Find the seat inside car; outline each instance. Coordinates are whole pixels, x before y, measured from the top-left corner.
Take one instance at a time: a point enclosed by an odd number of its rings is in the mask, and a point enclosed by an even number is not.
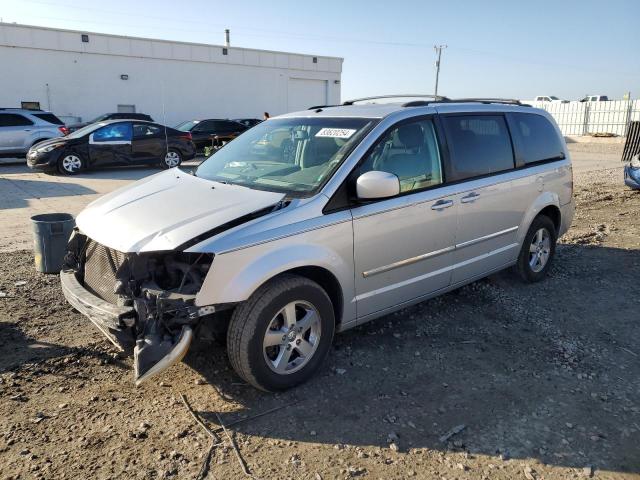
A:
[[[431,181],[431,173],[438,170],[431,163],[438,158],[435,152],[431,152],[429,146],[425,145],[425,136],[422,125],[415,123],[398,127],[397,135],[394,139],[393,144],[381,159],[377,169],[395,174],[400,179],[402,192],[408,189],[416,188],[415,182]]]

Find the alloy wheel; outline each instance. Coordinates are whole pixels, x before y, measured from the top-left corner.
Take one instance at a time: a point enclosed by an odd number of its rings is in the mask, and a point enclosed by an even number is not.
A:
[[[551,238],[550,234],[546,228],[540,228],[533,236],[529,249],[529,265],[533,272],[538,273],[544,269],[550,257],[551,245]]]
[[[74,173],[78,171],[81,167],[82,163],[80,158],[75,155],[71,154],[65,156],[62,160],[62,167],[66,172],[70,173]]]
[[[319,313],[315,307],[306,301],[295,301],[289,303],[277,313],[271,321],[265,333],[263,341],[263,351],[265,360],[270,369],[279,375],[286,375],[298,371],[306,365],[315,353],[320,342],[321,332],[321,325]]]
[[[178,153],[174,151],[168,151],[165,156],[165,164],[170,168],[178,166],[180,163],[180,157]]]

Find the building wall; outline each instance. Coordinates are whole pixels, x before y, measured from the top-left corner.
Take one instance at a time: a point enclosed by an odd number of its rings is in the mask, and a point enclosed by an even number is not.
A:
[[[0,24],[0,107],[19,107],[22,101],[36,101],[61,117],[77,117],[88,120],[102,113],[117,111],[117,105],[135,105],[136,111],[149,114],[157,121],[171,125],[187,119],[208,117],[213,118],[261,117],[264,110],[275,115],[316,105],[319,99],[334,104],[340,101],[340,81],[342,58],[317,57],[287,53],[236,48],[228,48],[228,55],[223,55],[221,46],[182,43],[114,36],[89,33],[89,43],[83,43],[79,32]],[[122,80],[120,75],[128,75],[128,80]]]

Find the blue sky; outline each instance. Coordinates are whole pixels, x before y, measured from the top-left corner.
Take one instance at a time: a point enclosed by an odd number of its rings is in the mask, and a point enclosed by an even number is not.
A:
[[[216,1],[198,0],[0,0],[0,15],[3,21],[126,35],[218,44],[223,43],[223,28],[231,28],[231,45],[343,57],[342,99],[374,94],[433,92],[435,73],[433,44],[448,44],[443,56],[439,92],[449,96],[492,96],[528,99],[544,93],[574,100],[586,94],[605,94],[618,99],[629,90],[634,98],[640,98],[640,0],[580,1],[447,1],[407,0],[383,1],[347,0],[337,1],[269,0]]]

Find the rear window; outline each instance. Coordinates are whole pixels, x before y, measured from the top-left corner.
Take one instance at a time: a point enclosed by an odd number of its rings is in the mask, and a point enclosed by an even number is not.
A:
[[[58,117],[51,113],[38,113],[36,114],[32,114],[36,117],[47,122],[57,125],[64,125],[64,121],[63,123]]]
[[[453,180],[461,180],[496,173],[514,168],[514,162],[513,151],[510,137],[504,117],[500,115],[469,115],[459,116],[442,116],[452,157],[451,163],[453,172]]]
[[[558,134],[552,124],[544,117],[540,115],[523,113],[515,113],[511,114],[515,124],[515,132],[518,138],[518,150],[525,164],[529,164],[544,161],[564,158],[563,147]]]

